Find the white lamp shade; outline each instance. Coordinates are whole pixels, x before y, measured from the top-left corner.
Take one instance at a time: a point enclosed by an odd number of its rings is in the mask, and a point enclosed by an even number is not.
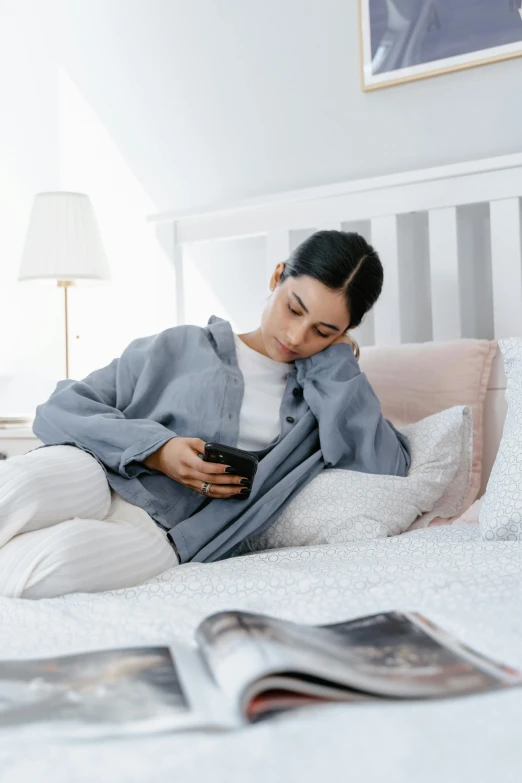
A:
[[[35,280],[61,280],[66,281],[89,280],[110,280],[111,276],[94,211],[89,197],[84,194],[61,191],[42,193],[35,196],[18,277],[18,281]]]

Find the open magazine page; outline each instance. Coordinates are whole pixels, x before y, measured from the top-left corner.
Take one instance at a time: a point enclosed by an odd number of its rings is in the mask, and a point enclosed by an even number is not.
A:
[[[196,633],[196,639],[218,686],[226,696],[229,702],[237,705],[240,716],[247,720],[263,712],[273,712],[317,702],[339,698],[339,683],[316,682],[302,675],[309,669],[314,657],[314,649],[306,639],[308,649],[303,656],[293,646],[293,640],[285,633],[285,629],[292,624],[269,617],[237,611],[228,611],[215,614],[203,620]],[[349,693],[343,689],[343,700],[365,700],[367,695],[354,691]],[[263,691],[263,698],[258,697],[256,709],[251,701]],[[293,674],[296,668],[301,674]]]
[[[240,712],[243,693],[252,682],[273,671],[280,671],[285,659],[283,650],[281,655],[278,645],[265,644],[263,640],[258,639],[252,621],[257,615],[236,611],[227,611],[214,614],[202,621],[196,632],[196,640],[200,648],[201,654],[206,661],[217,685],[226,696],[229,702],[238,705]],[[265,617],[265,621],[271,622],[271,618]]]
[[[344,694],[347,701],[356,698],[358,691],[378,697],[413,698],[441,697],[489,690],[521,682],[520,674],[469,650],[421,616],[411,613],[388,612],[328,626],[305,626],[269,617],[242,612],[223,612],[206,619],[198,630],[197,639],[220,687],[231,697],[240,701],[244,715],[248,715],[250,701],[261,693],[267,698],[267,689],[285,688],[319,697],[336,685],[355,690]]]
[[[200,727],[231,728],[238,724],[221,693],[216,687],[198,651],[176,645],[102,650],[35,660],[0,661],[0,736],[11,740],[14,733],[2,731],[10,726],[24,737],[68,736],[89,738],[114,734],[144,733]]]
[[[277,713],[306,706],[310,706],[334,702],[352,702],[375,701],[376,696],[337,685],[330,685],[323,681],[297,674],[262,677],[244,690],[241,700],[241,708],[243,716],[249,722],[256,722],[267,718]]]

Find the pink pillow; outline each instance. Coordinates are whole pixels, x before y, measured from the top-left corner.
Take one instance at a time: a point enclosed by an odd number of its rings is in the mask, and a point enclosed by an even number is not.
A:
[[[459,513],[463,513],[475,501],[481,485],[483,446],[483,409],[492,363],[497,347],[496,341],[463,338],[455,341],[417,343],[378,347],[366,347],[361,349],[360,366],[367,376],[380,400],[384,416],[397,426],[403,426],[456,405],[468,405],[472,408],[473,428],[473,456],[472,477],[468,495]]]
[[[482,497],[475,501],[464,513],[459,516],[448,519],[436,518],[431,521],[428,526],[463,524],[468,524],[479,525],[479,515],[481,507],[483,503],[484,497]],[[408,531],[421,527],[414,522],[408,529]]]

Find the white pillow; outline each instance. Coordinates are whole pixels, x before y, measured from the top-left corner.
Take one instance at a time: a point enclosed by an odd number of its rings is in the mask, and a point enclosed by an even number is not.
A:
[[[438,516],[452,517],[460,509],[470,486],[472,466],[472,416],[470,406],[456,406],[398,429],[408,437],[411,449],[412,463],[407,477],[371,474],[332,468],[324,470],[305,486],[268,528],[242,543],[235,555],[267,549],[323,544],[340,545],[350,542],[386,537],[404,532],[420,514],[425,516],[424,524]]]
[[[504,366],[507,380],[506,399],[508,407],[502,437],[494,464],[489,479],[479,515],[479,522],[481,534],[484,539],[510,541],[522,540],[522,338],[499,339],[499,345],[504,361]]]

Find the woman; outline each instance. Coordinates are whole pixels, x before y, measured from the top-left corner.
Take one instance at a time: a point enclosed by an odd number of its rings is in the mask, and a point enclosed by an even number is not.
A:
[[[407,441],[381,414],[379,401],[359,368],[347,330],[356,328],[382,292],[383,270],[377,254],[359,234],[321,230],[302,243],[285,263],[278,263],[270,280],[271,293],[258,330],[235,336],[229,322],[212,315],[206,328],[184,324],[132,342],[119,358],[80,381],[61,380],[48,401],[37,407],[33,430],[45,445],[0,465],[0,595],[39,598],[79,591],[99,591],[136,585],[175,565],[191,561],[208,562],[230,556],[243,540],[269,525],[304,486],[325,467],[406,476],[410,461]],[[215,441],[256,452],[260,463],[252,486],[225,466],[200,460],[206,441]]]

